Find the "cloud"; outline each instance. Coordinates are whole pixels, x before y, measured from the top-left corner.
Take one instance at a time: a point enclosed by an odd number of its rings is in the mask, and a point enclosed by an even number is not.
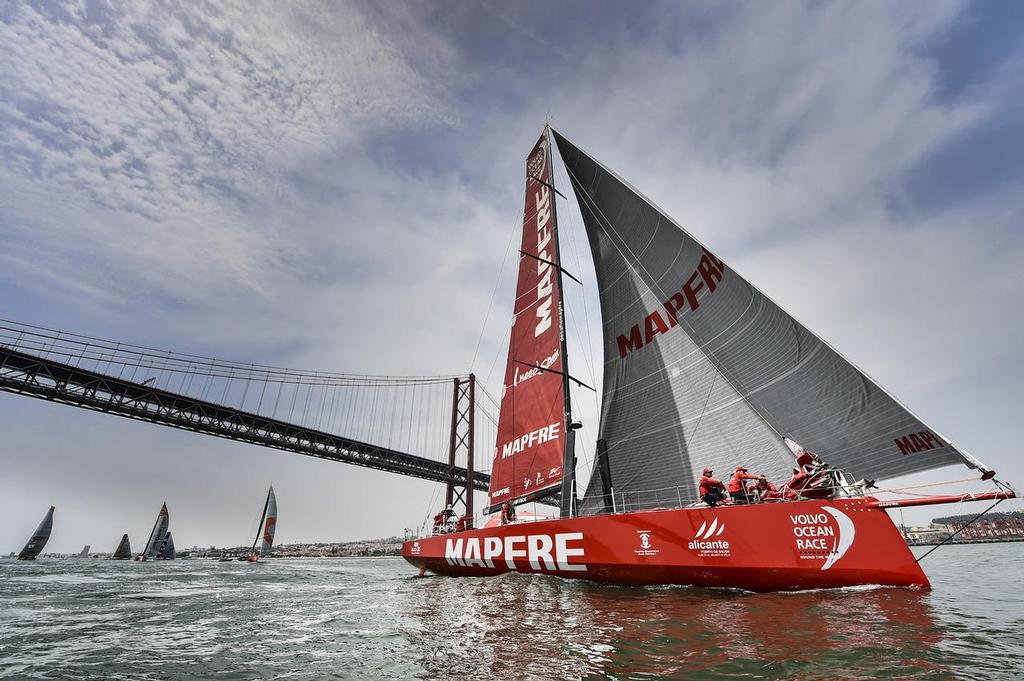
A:
[[[1024,330],[1012,311],[1022,304],[1020,203],[999,144],[971,144],[994,129],[1019,130],[1019,41],[1004,40],[1005,54],[974,66],[969,87],[950,88],[950,54],[975,49],[959,35],[978,9],[947,1],[923,6],[862,3],[702,3],[690,5],[508,4],[501,6],[302,3],[10,6],[0,13],[0,228],[4,238],[0,290],[20,317],[72,330],[215,356],[331,370],[428,374],[465,371],[472,359],[509,238],[521,220],[523,160],[546,120],[615,169],[715,249],[722,257],[949,435],[991,463],[986,449],[1011,451],[1016,435],[979,413],[1001,413],[996,402],[1019,391],[1019,377],[998,368],[1020,362],[1014,341]],[[288,504],[310,536],[382,534],[424,514],[435,486],[290,456],[105,420],[83,413],[75,428],[107,470],[148,446],[147,460],[179,461],[163,471],[166,490],[187,489],[197,469],[213,488],[259,487],[268,474],[318,500],[317,512]],[[600,383],[600,320],[578,212],[573,202],[558,205],[568,261],[588,286],[568,290],[572,372],[588,382]],[[511,312],[514,247],[493,300],[474,369],[498,393]],[[40,444],[39,462],[19,462],[19,480],[45,480],[47,460],[81,468],[72,444],[55,436]],[[19,407],[19,447],[29,447],[54,413]],[[584,390],[574,395],[587,440],[595,438],[597,402]],[[231,535],[226,522],[191,528],[196,541],[224,543]],[[387,489],[402,497],[382,509],[370,492]],[[960,394],[973,396],[961,410],[951,408]],[[353,518],[354,503],[375,510]],[[88,478],[99,495],[106,478]],[[196,493],[194,505],[218,503]],[[244,460],[259,469],[240,476]]]
[[[0,37],[6,48],[0,56],[0,158],[6,197],[1,204],[4,230],[17,236],[15,256],[27,261],[49,260],[55,268],[86,257],[109,270],[125,272],[160,293],[191,299],[210,288],[265,290],[267,268],[287,267],[288,226],[259,219],[265,207],[288,195],[287,176],[310,153],[358,154],[368,135],[393,126],[414,126],[446,120],[447,112],[419,73],[349,5],[326,7],[313,3],[249,3],[118,5],[87,4],[80,6],[11,7],[0,26]]]

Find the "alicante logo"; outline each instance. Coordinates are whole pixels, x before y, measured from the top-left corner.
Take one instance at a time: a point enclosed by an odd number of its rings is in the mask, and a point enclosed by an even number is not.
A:
[[[856,535],[856,529],[852,519],[843,512],[831,506],[822,506],[822,512],[790,515],[795,543],[800,558],[806,560],[823,560],[821,571],[828,570],[845,555],[853,543]]]
[[[640,538],[641,548],[646,549],[650,548],[650,534],[645,532],[646,533],[641,533]]]
[[[729,542],[725,539],[718,538],[725,532],[725,523],[719,523],[718,519],[714,518],[709,526],[707,521],[703,522],[687,546],[691,550],[695,550],[701,557],[721,557],[731,555]]]

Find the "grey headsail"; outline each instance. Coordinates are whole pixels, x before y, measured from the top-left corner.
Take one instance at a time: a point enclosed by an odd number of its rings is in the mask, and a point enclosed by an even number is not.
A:
[[[169,525],[169,513],[165,502],[164,502],[158,516],[145,547],[141,556],[142,560],[152,560],[158,556],[162,544],[167,534]]]
[[[40,554],[48,540],[52,531],[53,515],[55,507],[51,506],[43,519],[28,542],[17,556],[17,560],[34,560]]]
[[[262,532],[260,550],[260,556],[266,557],[271,554],[276,528],[276,522],[278,513],[276,499],[272,486],[271,486],[268,493],[262,525]]]
[[[171,531],[167,532],[162,541],[155,559],[158,560],[172,560],[176,558],[176,552]]]
[[[121,539],[116,548],[111,556],[111,559],[120,560],[126,560],[131,559],[131,549],[128,534],[124,534]]]
[[[788,436],[856,478],[882,479],[957,463],[977,464],[918,419],[877,384],[724,263],[632,187],[556,132],[555,138],[578,201],[594,259],[602,314],[605,357],[600,437],[603,441],[602,474],[593,474],[581,511],[599,511],[602,481],[629,502],[629,495],[679,485],[682,502],[696,501],[695,481],[704,466],[726,476],[737,463],[776,478],[788,478],[794,458],[782,439]]]

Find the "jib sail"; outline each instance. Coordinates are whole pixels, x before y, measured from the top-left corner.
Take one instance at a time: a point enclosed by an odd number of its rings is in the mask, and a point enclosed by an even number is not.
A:
[[[496,446],[492,463],[488,506],[493,509],[508,501],[516,502],[539,498],[556,492],[562,480],[566,441],[568,396],[565,380],[566,367],[559,252],[552,178],[551,147],[546,130],[528,156],[526,164],[526,196],[516,294],[499,417]]]
[[[596,510],[608,486],[643,505],[657,505],[657,498],[640,492],[679,485],[682,502],[696,501],[695,480],[704,466],[726,475],[738,462],[777,478],[788,477],[794,459],[782,439],[788,436],[856,478],[882,479],[957,463],[980,466],[906,409],[886,391],[733,270],[631,186],[556,132],[555,138],[580,206],[595,265],[602,313],[605,355],[603,395],[599,446],[607,452],[605,471],[596,469],[587,491],[583,512]]]
[[[24,547],[17,557],[20,560],[33,560],[40,554],[48,540],[52,531],[53,515],[55,507],[51,506],[43,519],[28,542]]]
[[[157,518],[150,536],[144,549],[142,556],[143,560],[151,560],[157,557],[168,532],[169,522],[169,513],[165,502],[164,502]]]

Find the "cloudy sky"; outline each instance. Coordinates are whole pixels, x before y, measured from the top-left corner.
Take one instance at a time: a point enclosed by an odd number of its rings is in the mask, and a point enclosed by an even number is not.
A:
[[[558,3],[151,3],[144,6],[87,2],[0,4],[0,317],[161,348],[302,368],[389,374],[479,373],[496,395],[513,290],[505,250],[522,217],[522,161],[546,121],[617,170],[754,282],[913,407],[927,422],[1017,483],[1024,481],[1019,458],[1024,280],[1023,180],[1024,176],[1024,10],[1016,3]],[[18,550],[49,504],[58,505],[51,550],[111,549],[125,530],[140,545],[165,498],[178,546],[240,544],[248,537],[268,482],[274,481],[281,507],[279,541],[342,540],[400,533],[430,514],[434,484],[0,394],[0,551]],[[559,212],[572,265],[591,278],[574,203]],[[596,339],[596,307],[585,287],[570,308],[573,323]],[[581,411],[593,434],[593,397],[583,397]],[[584,378],[592,348],[576,346]]]

